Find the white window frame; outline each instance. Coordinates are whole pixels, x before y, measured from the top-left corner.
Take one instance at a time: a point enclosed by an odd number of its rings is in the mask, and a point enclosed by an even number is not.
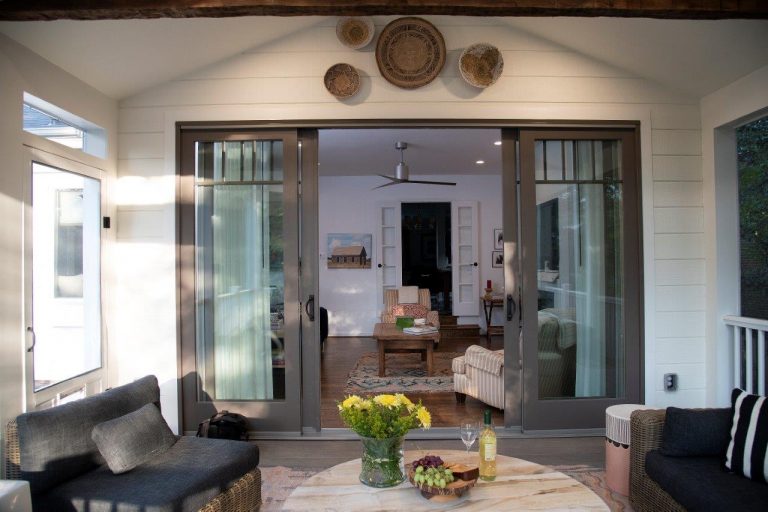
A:
[[[36,391],[34,387],[33,360],[35,355],[29,350],[34,343],[33,320],[33,257],[32,188],[33,164],[40,164],[97,180],[100,184],[101,216],[107,211],[106,190],[107,175],[104,171],[67,157],[60,156],[46,151],[28,147],[28,157],[25,163],[24,183],[23,244],[23,292],[24,296],[23,329],[22,337],[25,362],[24,369],[25,411],[48,408],[64,403],[73,397],[89,396],[98,393],[107,388],[108,364],[107,341],[105,325],[104,261],[106,236],[102,226],[100,241],[100,276],[101,362],[100,367]]]

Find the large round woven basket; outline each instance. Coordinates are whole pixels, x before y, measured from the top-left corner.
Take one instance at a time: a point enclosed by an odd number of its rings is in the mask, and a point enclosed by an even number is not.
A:
[[[459,60],[459,68],[462,78],[469,84],[479,88],[485,88],[495,83],[502,74],[504,65],[502,54],[495,46],[485,43],[477,43],[466,48],[462,53]]]
[[[403,17],[390,22],[382,31],[377,42],[376,53],[377,64],[381,73],[387,81],[399,87],[409,89],[417,88],[428,84],[436,78],[445,64],[446,52],[444,39],[436,27],[424,19],[415,17]]]
[[[369,17],[343,17],[337,22],[336,29],[336,33],[339,40],[346,46],[353,49],[359,49],[368,45],[373,39],[375,32],[374,23]]]
[[[339,98],[347,98],[352,96],[357,93],[360,87],[360,77],[358,71],[351,65],[344,63],[339,63],[330,67],[326,72],[324,78],[324,84],[326,88],[330,93]]]

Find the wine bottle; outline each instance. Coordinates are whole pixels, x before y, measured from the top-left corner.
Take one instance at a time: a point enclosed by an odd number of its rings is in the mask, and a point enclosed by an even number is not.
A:
[[[479,467],[480,479],[487,481],[493,481],[496,476],[496,464],[497,442],[495,431],[492,422],[490,409],[484,410],[484,426],[479,439]]]

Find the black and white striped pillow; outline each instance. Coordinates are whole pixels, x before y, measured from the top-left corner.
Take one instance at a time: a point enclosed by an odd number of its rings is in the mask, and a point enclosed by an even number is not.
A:
[[[733,419],[731,431],[731,438],[726,455],[726,467],[733,472],[747,477],[753,480],[768,482],[768,400],[763,396],[753,395],[739,389],[734,389],[732,393],[732,403]]]

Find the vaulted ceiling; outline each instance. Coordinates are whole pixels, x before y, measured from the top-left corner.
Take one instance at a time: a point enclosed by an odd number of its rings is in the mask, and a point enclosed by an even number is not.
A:
[[[121,99],[245,51],[288,37],[315,24],[332,23],[335,17],[250,17],[77,21],[72,20],[13,22],[0,22],[0,31],[112,98]],[[626,18],[501,17],[484,21],[533,34],[583,54],[692,96],[701,97],[763,66],[768,64],[768,20],[673,20]],[[429,16],[435,24],[455,22],[451,16]],[[394,17],[374,17],[378,27]]]

